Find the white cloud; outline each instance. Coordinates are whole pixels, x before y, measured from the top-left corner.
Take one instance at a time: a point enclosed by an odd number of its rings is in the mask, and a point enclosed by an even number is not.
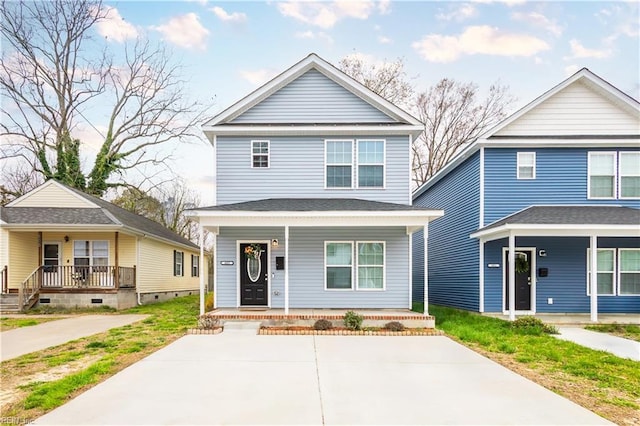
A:
[[[570,76],[574,74],[581,69],[580,68],[578,65],[573,64],[568,66],[567,66],[564,68],[565,76],[569,77]]]
[[[125,21],[116,8],[106,6],[102,9],[105,14],[105,18],[100,20],[96,24],[97,30],[100,35],[111,41],[115,41],[121,43],[130,38],[134,38],[138,36],[138,30],[130,23]]]
[[[361,1],[335,0],[331,2],[300,2],[296,1],[278,2],[277,7],[281,14],[305,23],[327,29],[333,27],[339,20],[347,18],[353,18],[363,20],[368,19],[376,10],[381,14],[389,13],[390,9],[390,2],[386,0],[378,2],[371,0]]]
[[[246,14],[241,12],[234,12],[230,14],[222,8],[218,6],[216,6],[210,9],[219,19],[225,22],[238,23],[242,23],[246,22],[247,18]]]
[[[563,29],[555,20],[551,20],[542,14],[537,12],[521,13],[523,12],[515,12],[511,15],[514,20],[528,23],[536,27],[541,28],[556,36],[562,35]]]
[[[307,31],[294,33],[296,38],[314,40],[322,40],[330,44],[334,42],[333,38],[328,34],[324,32],[320,31],[316,32],[309,30]]]
[[[209,33],[209,31],[201,25],[198,15],[194,13],[189,13],[184,15],[173,17],[165,24],[151,28],[157,31],[161,32],[166,40],[178,46],[188,49],[206,50],[206,39]]]
[[[613,53],[611,49],[592,49],[584,47],[577,39],[573,39],[569,42],[571,50],[571,56],[563,58],[566,60],[571,59],[591,58],[598,59],[603,59],[609,57]]]
[[[477,15],[477,10],[475,6],[471,4],[466,3],[454,6],[454,9],[447,13],[440,13],[436,15],[436,19],[444,21],[450,21],[454,20],[458,22],[464,21]]]
[[[378,42],[382,44],[389,44],[393,41],[389,38],[384,36],[378,36]]]
[[[271,69],[259,69],[250,71],[248,70],[241,70],[240,75],[246,80],[252,84],[257,86],[265,83],[278,74],[278,71]]]
[[[510,7],[516,6],[524,4],[528,0],[471,0],[472,2],[479,3],[487,4],[498,3],[502,3]]]
[[[551,48],[545,41],[529,35],[502,31],[494,27],[486,26],[472,26],[466,28],[464,32],[459,35],[449,35],[432,34],[425,36],[419,41],[412,43],[412,47],[425,59],[431,62],[438,62],[443,63],[455,61],[461,56],[478,54],[502,56],[533,56],[540,52]]]

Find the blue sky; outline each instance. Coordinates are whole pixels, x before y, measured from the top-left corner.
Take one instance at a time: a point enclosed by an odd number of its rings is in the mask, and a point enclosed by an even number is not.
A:
[[[190,95],[205,102],[215,102],[214,113],[227,107],[313,51],[334,64],[347,55],[358,54],[373,62],[402,57],[417,89],[424,89],[445,77],[476,83],[483,89],[499,79],[518,99],[514,107],[523,106],[582,67],[586,67],[636,98],[640,97],[640,28],[639,2],[598,2],[594,1],[532,2],[519,0],[452,2],[327,1],[323,2],[222,2],[193,0],[180,2],[146,1],[106,1],[105,6],[111,8],[109,19],[95,29],[106,43],[120,44],[139,35],[168,44],[183,66]],[[175,167],[202,193],[202,203],[210,202],[211,149],[203,144],[178,151]]]

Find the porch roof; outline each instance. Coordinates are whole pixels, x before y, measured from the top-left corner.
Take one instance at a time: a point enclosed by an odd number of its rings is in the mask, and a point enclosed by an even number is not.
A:
[[[470,238],[478,238],[488,241],[508,237],[511,233],[520,236],[586,236],[640,237],[640,209],[620,206],[532,206],[503,218],[471,234]]]
[[[348,198],[271,198],[267,199],[192,209],[188,214],[198,219],[202,225],[209,228],[223,226],[391,226],[405,226],[411,228],[410,232],[421,229],[431,221],[443,215],[443,211],[416,206]]]

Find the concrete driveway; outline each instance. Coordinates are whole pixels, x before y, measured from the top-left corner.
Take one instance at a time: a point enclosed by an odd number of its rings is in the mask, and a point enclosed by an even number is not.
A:
[[[194,335],[186,336],[128,368],[48,414],[36,420],[35,424],[96,425],[173,424],[394,424],[530,424],[577,425],[610,424],[604,419],[489,360],[445,337],[311,336],[265,336],[227,333],[217,335]]]

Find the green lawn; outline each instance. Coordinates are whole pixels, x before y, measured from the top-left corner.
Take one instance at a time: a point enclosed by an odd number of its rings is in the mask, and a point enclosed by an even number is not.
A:
[[[474,313],[438,306],[430,306],[430,314],[436,317],[436,327],[460,342],[521,373],[530,372],[530,378],[573,400],[607,418],[617,423],[624,423],[633,418],[638,419],[637,414],[640,409],[640,362],[620,358],[605,352],[592,350],[570,342],[557,339],[547,334],[542,333],[538,334],[514,329],[508,321],[479,315]],[[414,310],[420,312],[423,304],[414,304]]]
[[[76,340],[59,346],[9,360],[0,364],[0,373],[3,379],[3,392],[9,387],[20,396],[12,402],[2,406],[3,418],[33,419],[63,404],[68,400],[126,367],[184,335],[187,329],[197,325],[198,309],[198,295],[173,299],[167,302],[136,307],[120,313],[125,314],[146,314],[150,316],[144,320],[106,332]],[[58,377],[52,374],[53,380],[31,380],[34,375],[60,370],[66,366],[76,366],[72,373]]]
[[[17,328],[37,325],[43,323],[61,319],[63,319],[58,317],[52,318],[8,318],[4,317],[0,319],[0,331],[5,331]]]
[[[633,340],[640,342],[640,326],[636,325],[631,325],[619,324],[616,323],[612,324],[587,325],[584,329],[600,332],[612,334],[621,337]]]

